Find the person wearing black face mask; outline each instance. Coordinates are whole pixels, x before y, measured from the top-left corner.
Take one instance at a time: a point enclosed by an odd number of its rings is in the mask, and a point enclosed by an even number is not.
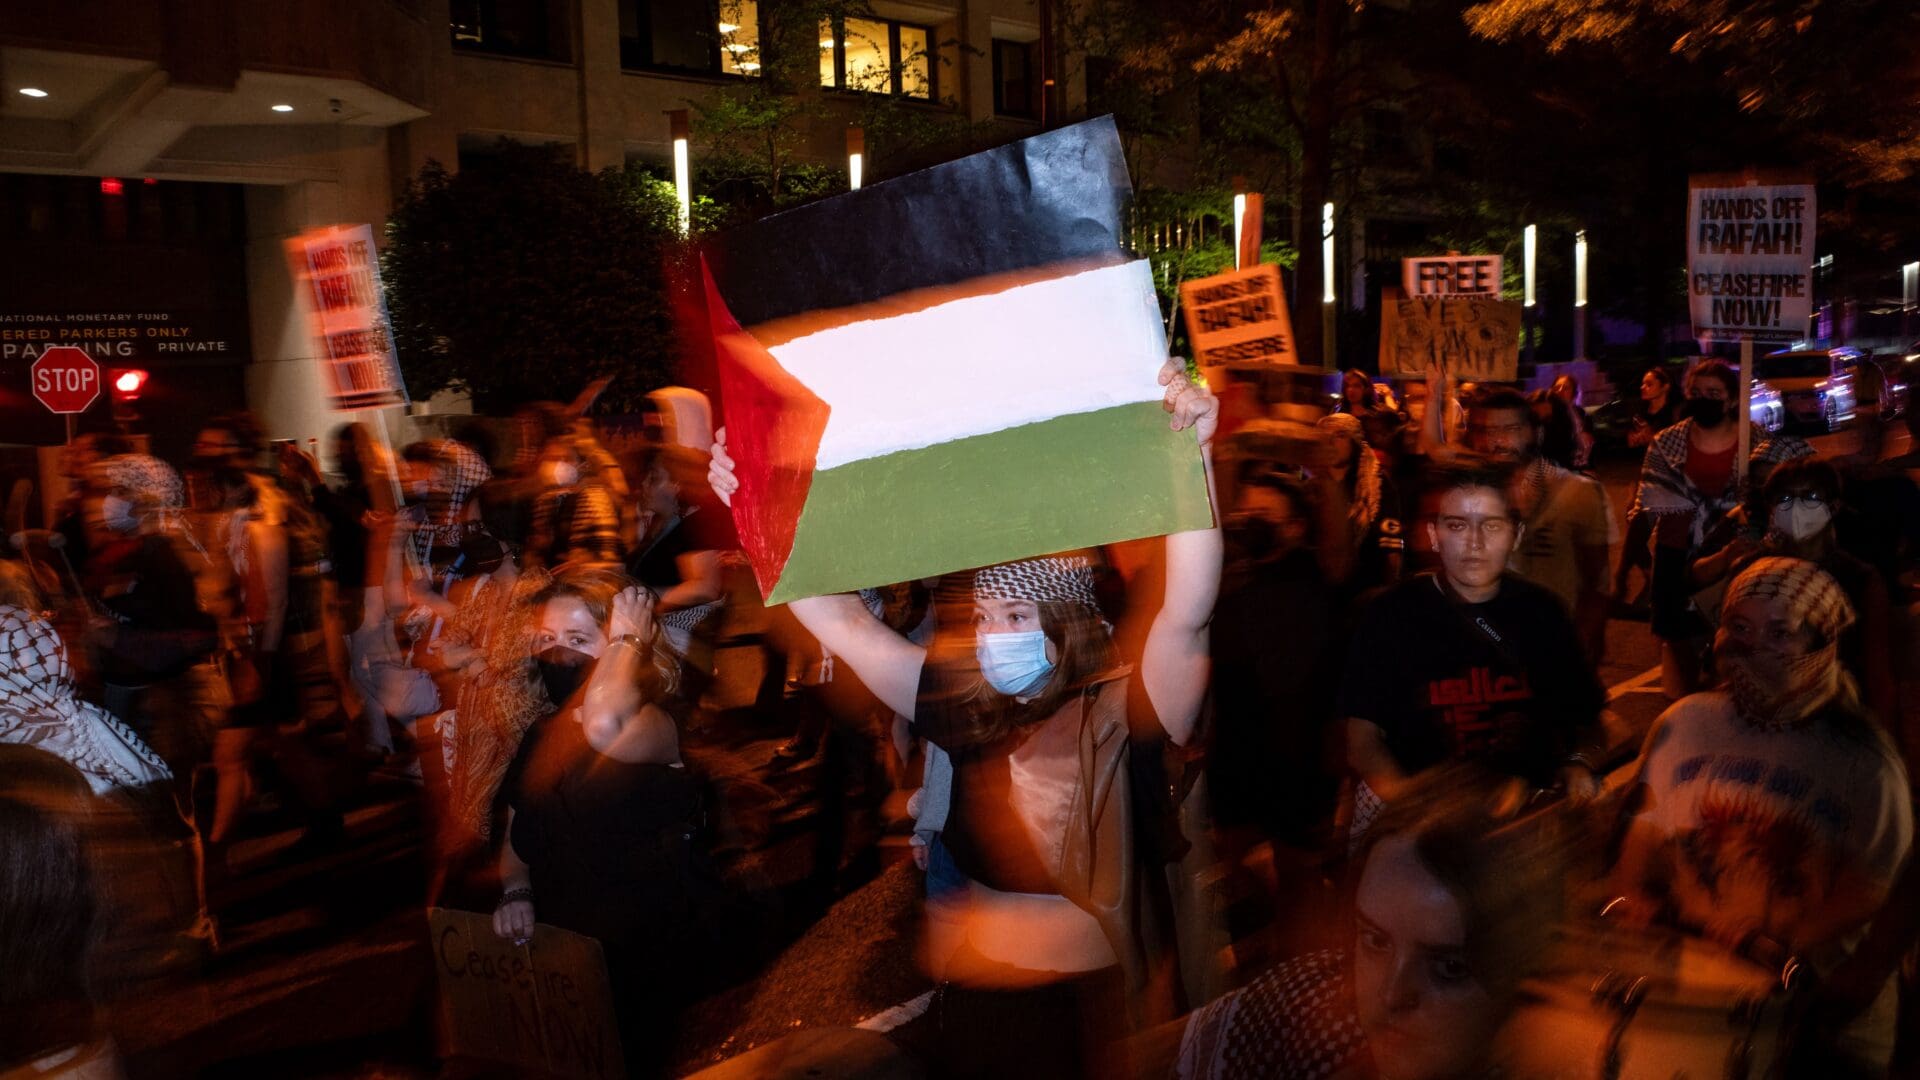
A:
[[[502,895],[494,913],[495,931],[512,942],[530,940],[537,920],[598,939],[603,947],[630,1075],[660,1074],[676,1008],[700,988],[698,974],[715,971],[718,946],[700,931],[720,903],[701,839],[701,785],[680,760],[679,727],[685,716],[675,661],[661,643],[652,594],[613,570],[565,571],[534,599],[538,613],[532,644],[540,680],[556,710],[529,729],[506,781],[507,839],[501,850]]]
[[[1709,358],[1687,374],[1683,419],[1657,435],[1647,451],[1633,514],[1649,516],[1654,523],[1654,562],[1651,583],[1653,607],[1652,630],[1662,641],[1662,680],[1664,692],[1674,700],[1698,689],[1702,658],[1711,629],[1693,606],[1691,567],[1708,533],[1745,500],[1748,470],[1765,470],[1781,462],[1813,455],[1807,443],[1786,434],[1770,435],[1756,425],[1752,430],[1752,450],[1745,470],[1737,461],[1739,439],[1737,399],[1739,380],[1735,368],[1720,360]]]

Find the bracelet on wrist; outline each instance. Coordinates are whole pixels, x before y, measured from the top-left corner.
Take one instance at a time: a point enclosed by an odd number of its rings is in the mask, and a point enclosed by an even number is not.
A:
[[[516,901],[533,902],[533,890],[528,886],[520,886],[505,891],[496,905],[496,910]]]
[[[647,643],[637,635],[631,634],[622,634],[614,636],[609,643],[609,648],[619,645],[625,645],[643,654],[648,651]]]
[[[1600,771],[1591,759],[1584,753],[1575,752],[1567,758],[1565,764],[1570,766],[1574,764],[1584,768],[1589,772],[1597,775]]]

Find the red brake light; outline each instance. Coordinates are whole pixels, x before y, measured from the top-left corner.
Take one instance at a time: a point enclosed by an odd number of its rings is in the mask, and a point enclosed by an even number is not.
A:
[[[112,384],[116,396],[123,401],[136,400],[149,377],[148,371],[137,369],[123,369],[113,373]]]

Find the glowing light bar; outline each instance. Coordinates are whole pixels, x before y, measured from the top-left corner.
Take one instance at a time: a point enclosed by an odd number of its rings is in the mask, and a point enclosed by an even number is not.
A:
[[[1537,250],[1537,227],[1532,224],[1525,226],[1523,242],[1524,264],[1524,284],[1523,303],[1525,307],[1533,307],[1536,301],[1535,282]]]
[[[847,128],[846,137],[850,190],[857,190],[862,186],[864,163],[864,130],[856,126]]]
[[[1335,210],[1333,202],[1327,202],[1323,206],[1322,223],[1323,304],[1333,304],[1336,299],[1334,283],[1334,222]]]
[[[1902,268],[1903,284],[1903,306],[1911,308],[1920,303],[1920,261],[1906,263]]]
[[[1585,230],[1578,230],[1575,237],[1575,307],[1585,307],[1588,302],[1587,282],[1588,274],[1588,248]]]
[[[278,113],[289,113],[295,110],[291,104],[276,104],[271,106],[271,111]]]
[[[1233,201],[1233,239],[1236,269],[1243,268],[1241,259],[1243,224],[1246,208],[1246,197],[1244,193],[1235,193]]]
[[[18,92],[22,95],[32,98],[44,98],[49,96],[47,91],[36,87],[21,87]]]
[[[668,110],[673,151],[674,172],[680,230],[684,236],[690,231],[690,173],[689,150],[690,129],[687,110]]]
[[[102,177],[99,182],[99,189],[102,195],[117,196],[122,195],[124,188],[123,183],[119,178],[109,177]]]

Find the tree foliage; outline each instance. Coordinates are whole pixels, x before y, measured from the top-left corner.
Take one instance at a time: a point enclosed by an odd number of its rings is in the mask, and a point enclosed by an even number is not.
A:
[[[584,172],[545,148],[503,144],[454,174],[431,162],[411,184],[388,221],[383,265],[395,338],[409,393],[417,399],[448,388],[469,392],[478,412],[503,412],[530,401],[568,398],[602,374],[614,379],[604,400],[617,409],[671,381],[675,356],[664,267],[681,249],[673,187],[642,171]]]

